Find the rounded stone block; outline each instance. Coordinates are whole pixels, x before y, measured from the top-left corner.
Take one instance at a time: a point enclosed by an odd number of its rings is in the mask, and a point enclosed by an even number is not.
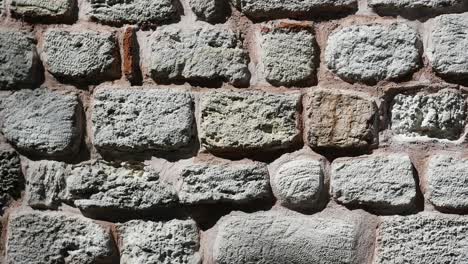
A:
[[[457,12],[461,11],[465,9],[466,11],[466,6],[465,1],[461,0],[369,0],[369,6],[378,13],[382,15],[400,15],[412,17],[421,17],[427,15],[432,15],[444,13]]]
[[[196,15],[198,19],[212,23],[223,22],[231,12],[230,7],[228,1],[210,0],[189,0],[189,4],[192,10]]]
[[[77,15],[77,4],[76,0],[12,0],[10,6],[10,10],[13,16],[35,22],[46,23],[69,23],[76,19]]]
[[[21,166],[19,154],[12,148],[6,144],[0,144],[0,203],[2,206],[6,203],[11,199],[17,198],[20,196],[22,184]]]

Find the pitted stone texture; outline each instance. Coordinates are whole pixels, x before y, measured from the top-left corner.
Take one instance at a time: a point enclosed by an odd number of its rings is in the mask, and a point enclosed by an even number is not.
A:
[[[34,90],[22,90],[15,93],[7,99],[3,129],[3,133],[7,140],[13,144],[18,149],[32,155],[46,157],[57,157],[69,155],[75,153],[78,149],[81,139],[81,107],[77,95],[73,93],[65,93],[42,88]]]
[[[315,64],[318,54],[316,50],[316,45],[315,38],[312,32],[312,26],[305,23],[281,22],[271,22],[263,25],[262,32],[262,61],[264,66],[265,76],[266,80],[270,83],[277,86],[295,86],[305,86],[309,85],[315,81],[316,66]]]
[[[175,2],[171,0],[130,0],[132,1],[124,0],[90,0],[91,4],[91,10],[89,14],[92,18],[106,24],[118,25],[129,24],[157,24],[175,21],[178,17],[176,6],[174,4]]]
[[[39,81],[39,68],[40,62],[36,50],[35,41],[32,35],[18,31],[0,30],[0,89],[10,89],[33,88]]]
[[[413,168],[410,159],[406,154],[398,153],[386,154],[381,154],[351,158],[338,158],[332,163],[331,176],[331,192],[334,199],[340,203],[348,206],[361,207],[377,212],[388,213],[396,212],[401,213],[413,209],[416,197],[416,190],[417,186],[413,177]]]
[[[295,263],[299,264],[314,263],[332,264],[341,263],[368,263],[368,248],[363,249],[365,243],[372,243],[373,238],[369,231],[370,225],[364,222],[370,217],[359,216],[347,211],[342,211],[346,216],[337,214],[331,215],[315,215],[311,217],[298,214],[284,215],[278,212],[261,212],[250,214],[236,213],[223,217],[218,223],[218,231],[214,244],[214,258],[216,264],[247,263],[265,264],[274,263]]]
[[[152,76],[155,80],[164,82],[171,81],[210,82],[226,82],[238,86],[245,86],[249,84],[250,74],[247,66],[249,59],[246,51],[242,49],[240,41],[234,32],[226,28],[211,26],[212,25],[198,26],[187,29],[183,29],[177,26],[168,26],[159,28],[151,37],[151,50],[150,69]]]
[[[430,159],[427,172],[428,194],[428,199],[436,208],[444,210],[468,210],[468,159],[452,154],[440,154],[434,156]]]
[[[465,52],[468,41],[468,17],[463,14],[452,14],[448,15],[442,15],[435,18],[433,23],[432,36],[430,40],[430,58],[434,71],[442,76],[454,79],[468,79],[468,56]]]
[[[343,79],[350,82],[355,82],[374,83],[383,80],[395,80],[409,75],[418,69],[420,65],[422,45],[419,37],[416,31],[405,24],[397,23],[389,25],[378,24],[362,25],[357,25],[346,27],[332,34],[329,38],[325,53],[325,57],[326,63],[329,69]]]
[[[394,132],[398,134],[411,137],[420,136],[426,136],[435,138],[448,139],[454,140],[459,138],[464,129],[466,113],[466,103],[464,98],[458,91],[446,89],[433,94],[428,94],[420,93],[413,95],[407,95],[399,94],[394,99],[391,112],[392,116],[391,121],[391,127]]]
[[[120,76],[120,58],[118,48],[115,37],[112,33],[102,33],[91,31],[73,32],[62,30],[50,30],[45,35],[44,53],[46,68],[52,75],[61,80],[73,82],[86,83],[97,83],[101,81],[115,79]]]
[[[468,256],[468,218],[454,215],[447,215],[431,213],[422,213],[417,215],[403,216],[394,216],[384,217],[378,233],[376,259],[375,264],[392,263],[466,263]]]
[[[0,205],[5,203],[12,198],[20,197],[21,180],[21,167],[19,155],[15,151],[14,149],[4,144],[0,145]]]
[[[305,138],[308,144],[313,148],[327,148],[336,149],[359,148],[367,148],[377,143],[378,125],[378,108],[375,99],[364,93],[325,89],[317,89],[306,94],[304,100],[304,122]]]
[[[8,236],[6,254],[6,264],[46,264],[55,263],[86,264],[99,263],[96,261],[105,259],[113,254],[110,234],[106,229],[86,218],[79,216],[55,212],[22,212],[13,214],[10,218],[8,229]]]
[[[357,10],[357,1],[353,0],[294,0],[290,1],[278,0],[231,0],[232,3],[243,13],[250,18],[263,20],[275,18],[310,18],[316,16],[323,16],[325,12],[327,15],[334,14],[338,15],[340,14],[353,12]]]
[[[210,0],[189,0],[190,6],[193,12],[197,15],[198,19],[206,21],[212,23],[221,22],[226,19],[226,18],[230,12],[230,7],[228,1]]]
[[[200,109],[201,113],[200,126],[200,136],[201,142],[208,150],[221,152],[226,151],[243,151],[281,149],[287,148],[294,144],[298,139],[300,133],[299,128],[298,112],[300,94],[278,94],[259,92],[236,92],[218,91],[203,94],[200,99]]]
[[[10,6],[10,10],[14,16],[29,19],[35,20],[41,19],[41,23],[48,22],[71,22],[74,18],[76,10],[76,0],[12,0]]]
[[[94,96],[94,107],[92,116],[94,139],[95,146],[99,149],[110,151],[137,152],[154,150],[161,151],[174,151],[188,146],[192,142],[194,121],[193,112],[193,101],[191,95],[186,92],[176,92],[165,89],[111,89],[99,89]]]
[[[121,255],[120,264],[127,264],[155,263],[162,264],[197,264],[201,263],[201,257],[198,252],[199,246],[199,240],[198,229],[194,220],[173,220],[166,222],[154,222],[137,220],[133,220],[116,226],[119,233],[121,244]]]
[[[66,184],[65,180],[70,172],[69,167],[65,163],[54,161],[43,160],[41,161],[29,161],[26,171],[26,203],[33,208],[46,209],[50,208],[55,209],[60,205],[62,200],[66,198]]]
[[[201,162],[190,162],[186,164],[180,164],[181,170],[179,177],[180,179],[176,187],[180,201],[189,204],[212,203],[222,202],[235,203],[246,203],[255,200],[265,199],[271,197],[268,176],[268,171],[265,164],[258,162],[251,162],[222,162],[217,164]]]
[[[434,14],[451,12],[455,12],[461,10],[464,5],[464,0],[370,0],[368,5],[381,14],[385,14],[394,15],[411,12],[411,14],[423,15],[424,14]]]
[[[129,164],[114,165],[101,161],[91,161],[93,162],[79,164],[72,167],[70,175],[66,180],[67,189],[70,196],[69,199],[74,201],[75,205],[82,210],[89,213],[94,214],[96,209],[102,212],[112,212],[112,210],[126,212],[143,212],[168,206],[177,201],[177,197],[172,187],[162,183],[159,179],[159,174],[147,167],[142,168],[133,166]]]

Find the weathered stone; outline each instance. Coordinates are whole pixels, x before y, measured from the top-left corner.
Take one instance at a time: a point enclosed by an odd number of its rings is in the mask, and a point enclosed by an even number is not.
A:
[[[327,89],[315,89],[304,96],[304,128],[305,138],[310,147],[317,148],[347,149],[350,148],[367,148],[377,143],[378,125],[378,108],[375,99],[364,93]]]
[[[89,14],[92,18],[103,23],[115,25],[130,24],[157,24],[175,21],[179,17],[176,6],[174,5],[175,1],[169,0],[134,0],[130,1],[124,0],[90,0],[91,4],[91,10]]]
[[[403,216],[394,216],[384,217],[378,233],[376,257],[375,264],[386,263],[466,263],[468,256],[468,218],[454,215],[446,215],[430,213],[422,213],[417,215]]]
[[[228,1],[210,0],[189,0],[189,3],[192,10],[200,20],[203,20],[212,23],[220,22],[224,21],[230,12],[230,7]]]
[[[468,17],[463,14],[451,14],[449,15],[442,15],[435,18],[433,24],[432,35],[429,46],[429,59],[431,60],[432,66],[435,72],[445,77],[455,79],[468,79],[468,55],[465,54],[465,49],[468,44]]]
[[[41,208],[39,209],[50,208],[55,209],[60,205],[62,200],[66,198],[66,176],[68,176],[70,172],[69,166],[62,162],[42,160],[43,161],[29,161],[26,171],[26,201],[28,205],[34,208]]]
[[[49,90],[45,88],[33,90],[22,90],[15,93],[7,99],[3,127],[3,133],[6,138],[10,142],[18,149],[32,155],[46,157],[61,157],[75,153],[80,145],[82,132],[81,129],[81,120],[82,110],[77,95],[73,93],[67,93]]]
[[[427,14],[436,14],[452,12],[460,11],[464,6],[464,0],[397,0],[370,0],[368,5],[380,14],[393,15],[410,14],[419,16]]]
[[[77,6],[75,0],[13,0],[10,5],[10,10],[13,16],[19,17],[23,19],[36,21],[40,20],[41,23],[64,22],[71,22],[75,19],[76,15],[76,10]]]
[[[20,196],[21,182],[21,166],[19,156],[14,149],[5,144],[1,144],[0,147],[0,205],[5,203],[12,198],[16,198]]]
[[[464,129],[466,112],[466,103],[464,98],[459,92],[454,90],[444,89],[437,93],[431,94],[418,93],[414,95],[408,95],[400,94],[395,97],[393,101],[391,113],[391,128],[395,133],[410,137],[419,136],[427,136],[435,138],[444,138],[454,140],[459,138]]]
[[[166,222],[154,222],[137,220],[133,220],[122,224],[117,224],[117,231],[119,233],[121,244],[121,256],[120,263],[125,264],[155,263],[162,264],[197,264],[201,263],[201,257],[198,252],[199,246],[199,240],[198,229],[194,220],[173,220]]]
[[[218,224],[218,232],[215,239],[213,253],[216,264],[239,263],[254,263],[258,264],[281,263],[322,263],[326,264],[347,263],[368,263],[373,241],[373,229],[375,225],[369,216],[345,211],[340,211],[328,215],[323,213],[310,216],[298,214],[283,215],[278,212],[262,212],[250,214],[236,213],[223,217]]]
[[[118,48],[115,37],[112,33],[101,33],[92,31],[72,32],[61,30],[52,30],[45,33],[44,56],[47,70],[54,76],[60,80],[83,83],[97,83],[101,81],[115,79],[120,77],[120,58]]]
[[[39,82],[40,76],[39,69],[40,61],[36,51],[35,42],[34,38],[30,35],[26,33],[18,31],[0,30],[0,89],[11,89],[32,88]]]
[[[295,93],[287,94],[278,94],[259,92],[224,92],[219,91],[203,94],[200,99],[200,139],[203,146],[212,151],[242,151],[280,149],[287,148],[299,140],[300,131],[299,126],[298,110],[300,95]]]
[[[402,213],[414,209],[416,197],[416,190],[417,186],[413,177],[413,168],[410,159],[406,154],[399,153],[387,154],[389,153],[351,158],[338,158],[332,163],[331,176],[331,192],[334,199],[340,203],[348,206],[359,207],[382,213],[395,212]]]
[[[421,59],[422,45],[419,37],[416,31],[405,24],[397,23],[387,25],[378,24],[362,25],[357,25],[346,27],[332,34],[329,38],[325,53],[325,57],[326,63],[329,69],[343,79],[350,82],[355,82],[374,83],[383,80],[395,80],[409,75],[419,68]]]
[[[427,181],[428,187],[427,192],[428,200],[437,208],[441,210],[468,210],[468,159],[462,157],[457,155],[449,154],[434,155],[429,161],[429,164],[427,172]]]
[[[111,237],[106,229],[86,218],[79,216],[55,212],[22,212],[11,215],[8,227],[8,237],[6,253],[6,264],[48,264],[52,263],[89,264],[96,263],[110,257],[113,253],[112,246]]]
[[[194,121],[193,112],[193,101],[191,95],[186,92],[176,92],[165,89],[110,89],[99,89],[94,96],[94,106],[92,115],[94,139],[95,146],[99,149],[111,151],[137,152],[154,150],[165,151],[174,151],[188,146],[192,142]]]
[[[285,85],[286,86],[306,86],[312,84],[315,80],[316,67],[315,62],[318,57],[318,53],[316,49],[316,44],[312,26],[306,23],[298,23],[283,21],[278,22],[271,22],[263,25],[262,30],[262,60],[264,68],[266,80],[270,83],[277,86]]]
[[[242,49],[240,41],[234,32],[226,28],[211,26],[198,26],[188,29],[183,29],[175,25],[158,28],[151,36],[151,58],[149,67],[153,78],[161,82],[174,81],[206,82],[210,83],[217,82],[228,82],[237,86],[245,86],[249,84],[250,74],[247,64],[249,59],[246,51]]]
[[[293,0],[289,1],[277,0],[231,0],[232,3],[244,14],[253,19],[261,19],[263,20],[275,18],[310,18],[327,15],[336,15],[349,13],[357,11],[357,0]]]

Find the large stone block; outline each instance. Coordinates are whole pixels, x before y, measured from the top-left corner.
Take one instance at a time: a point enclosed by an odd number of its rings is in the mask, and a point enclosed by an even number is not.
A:
[[[10,10],[13,15],[19,18],[36,21],[43,23],[64,22],[72,22],[76,18],[77,8],[76,0],[12,0],[10,6]]]
[[[1,56],[0,71],[0,89],[11,89],[32,88],[39,83],[40,76],[39,67],[40,61],[36,51],[35,41],[32,35],[23,32],[10,30],[0,30],[0,52]]]
[[[212,23],[220,22],[224,21],[230,12],[230,7],[228,1],[211,0],[189,0],[189,3],[192,10],[200,20],[203,20]]]
[[[383,80],[395,80],[409,75],[418,69],[420,65],[422,49],[422,44],[416,31],[405,24],[397,23],[387,25],[379,24],[359,25],[355,25],[343,28],[331,34],[325,51],[325,57],[326,63],[329,69],[343,79],[349,82],[355,82],[374,83]]]
[[[179,17],[176,6],[174,5],[175,1],[169,0],[134,0],[130,1],[122,0],[90,0],[91,4],[91,10],[89,14],[92,18],[103,23],[115,25],[132,24],[157,24],[175,21]]]
[[[72,32],[58,29],[48,31],[45,35],[44,42],[44,57],[47,70],[55,77],[63,81],[85,83],[97,83],[102,81],[115,79],[120,77],[120,57],[117,43],[113,33],[101,33],[92,31]]]
[[[201,257],[198,252],[199,248],[199,237],[197,225],[193,220],[173,220],[166,222],[156,222],[136,220],[117,225],[117,232],[119,233],[121,244],[121,256],[120,263],[125,264],[157,263],[162,264],[197,264],[201,263]]]
[[[299,141],[300,129],[298,114],[300,95],[295,93],[285,94],[279,94],[259,92],[226,92],[219,91],[203,94],[200,99],[200,131],[199,133],[202,145],[209,150],[218,152],[239,151],[246,152],[254,150],[261,150],[282,149],[287,148]]]
[[[94,106],[92,115],[94,142],[95,146],[99,149],[107,151],[137,152],[150,151],[174,151],[188,147],[194,137],[193,132],[194,124],[193,101],[189,92],[176,92],[165,89],[111,89],[99,89],[94,96]]]
[[[368,5],[380,14],[391,15],[415,15],[420,16],[428,14],[435,14],[461,11],[464,6],[464,0],[397,0],[370,0]]]
[[[21,212],[11,215],[8,227],[8,237],[6,249],[6,264],[39,264],[62,263],[73,263],[90,264],[109,259],[113,253],[111,237],[108,231],[101,226],[84,217],[55,212],[34,212]]]
[[[6,103],[3,127],[3,133],[7,140],[13,144],[19,150],[34,156],[49,157],[57,158],[66,156],[77,152],[79,146],[81,141],[82,133],[81,121],[82,109],[80,103],[76,94],[49,90],[45,88],[33,90],[22,90],[15,93],[7,99]]]
[[[264,68],[266,80],[270,83],[277,86],[306,86],[311,84],[315,81],[316,65],[316,61],[318,58],[318,53],[314,35],[312,25],[304,22],[300,23],[285,21],[271,22],[263,25],[261,30],[262,40],[262,61]]]
[[[278,212],[261,212],[250,214],[236,213],[223,217],[218,224],[218,231],[214,241],[214,263],[220,264],[243,263],[267,264],[272,263],[321,263],[325,264],[348,263],[358,264],[369,263],[369,257],[372,253],[373,241],[373,229],[375,225],[370,217],[347,211],[338,211],[332,214],[327,215],[323,213],[312,216],[306,216],[298,214],[285,215]]]
[[[426,136],[435,138],[448,139],[454,140],[459,138],[463,131],[465,126],[466,108],[466,103],[464,98],[460,92],[453,90],[445,89],[433,94],[418,93],[413,95],[408,95],[400,94],[395,97],[392,104],[391,115],[391,129],[397,134],[411,137],[420,136]]]
[[[442,15],[435,18],[433,24],[429,46],[429,58],[432,64],[433,70],[441,76],[456,80],[464,80],[468,79],[468,55],[464,52],[465,48],[468,44],[468,17],[463,14],[451,14],[449,15]]]
[[[21,186],[22,182],[21,171],[21,167],[20,160],[19,156],[14,149],[5,144],[0,144],[0,203],[2,205],[12,198],[16,198],[20,196]]]
[[[375,99],[364,93],[325,89],[316,89],[311,92],[307,93],[304,98],[304,128],[305,138],[308,144],[313,148],[329,148],[334,149],[365,148],[377,144],[378,124],[378,108]]]
[[[290,1],[276,0],[231,0],[232,3],[243,13],[247,16],[253,19],[258,19],[265,20],[275,18],[311,18],[319,16],[324,16],[324,14],[337,14],[335,15],[350,13],[356,11],[358,6],[356,0],[294,0]]]
[[[249,85],[250,73],[247,66],[249,60],[247,52],[243,49],[240,41],[234,32],[226,28],[207,25],[202,27],[198,25],[188,29],[183,29],[175,25],[158,28],[151,36],[151,56],[149,68],[152,76],[155,80],[163,82],[174,81],[183,81],[207,83],[227,82],[237,86],[245,86]]]
[[[422,213],[417,215],[403,216],[394,216],[384,217],[378,233],[375,264],[391,263],[466,263],[468,256],[468,218],[462,216],[452,215],[444,215],[432,213]]]
[[[428,186],[427,191],[428,200],[437,208],[441,210],[458,210],[463,211],[468,210],[468,159],[464,158],[460,156],[447,153],[445,154],[434,155],[429,161],[427,172],[427,182]]]
[[[381,154],[351,158],[338,158],[332,163],[331,176],[331,192],[334,199],[338,202],[345,205],[353,207],[361,207],[375,212],[384,213],[402,213],[414,209],[416,197],[416,184],[413,174],[413,167],[409,157],[405,154],[399,153]]]

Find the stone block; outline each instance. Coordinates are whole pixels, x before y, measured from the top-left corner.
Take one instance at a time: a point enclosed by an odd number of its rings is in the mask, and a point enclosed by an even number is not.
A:
[[[228,1],[211,0],[189,0],[189,3],[192,10],[196,15],[198,19],[212,23],[223,22],[230,13],[230,7]]]
[[[464,9],[464,0],[416,0],[418,1],[410,0],[369,0],[369,6],[380,14],[385,15],[404,15],[419,16],[439,14],[441,13],[456,12]]]
[[[8,202],[11,198],[19,198],[20,194],[22,182],[21,167],[19,155],[17,154],[15,150],[6,144],[0,144],[0,204],[4,204]]]
[[[69,23],[76,19],[77,15],[77,5],[76,0],[12,0],[10,6],[10,10],[13,16],[23,19],[29,20],[42,23]]]

